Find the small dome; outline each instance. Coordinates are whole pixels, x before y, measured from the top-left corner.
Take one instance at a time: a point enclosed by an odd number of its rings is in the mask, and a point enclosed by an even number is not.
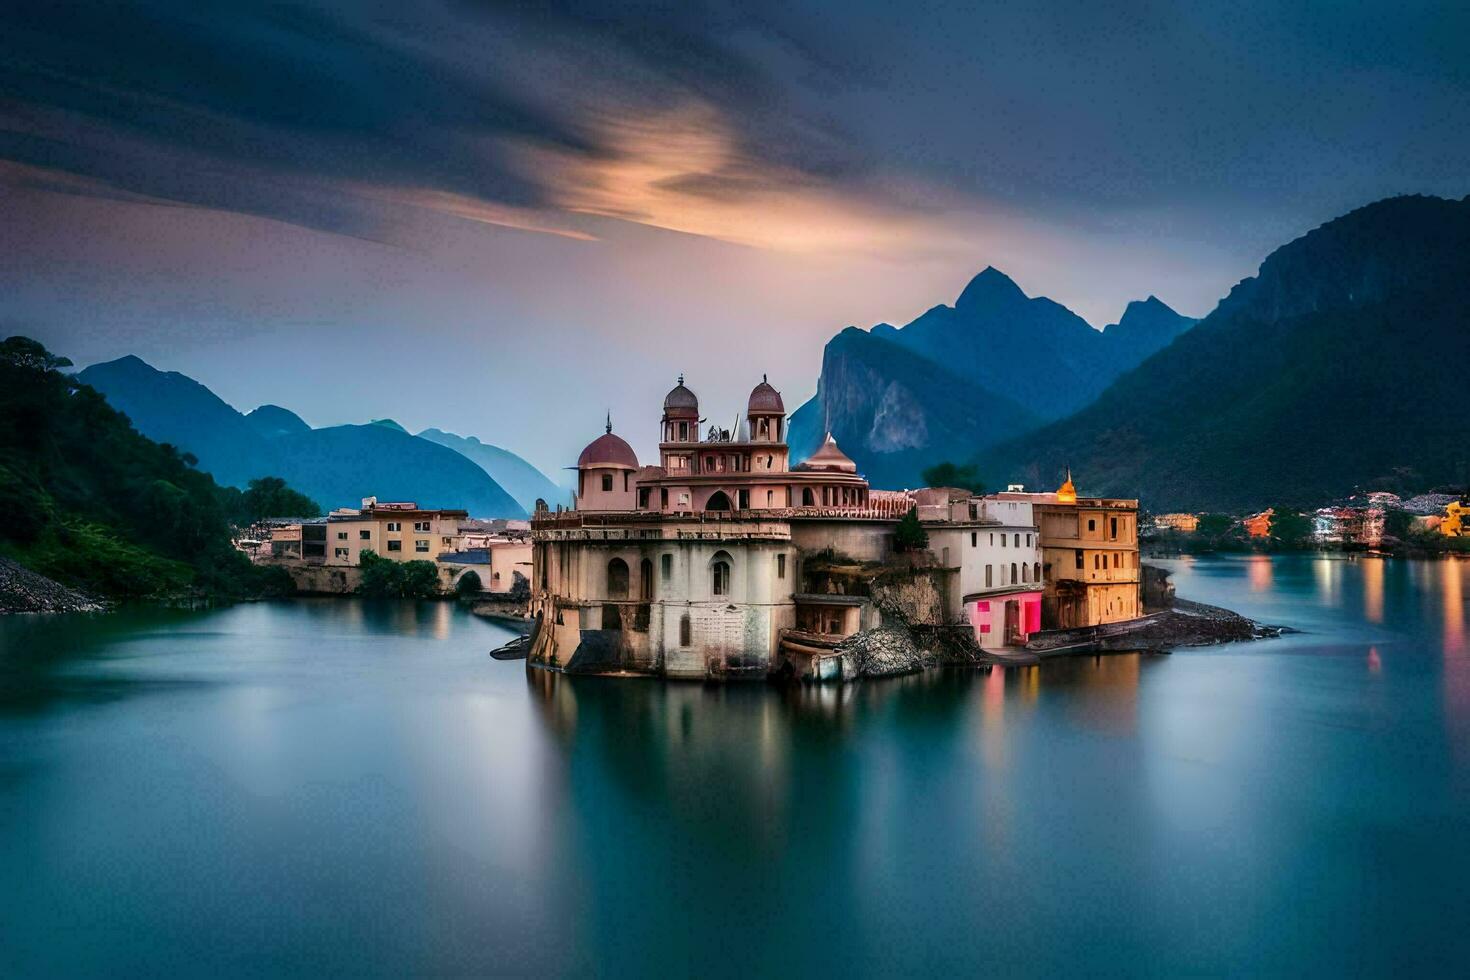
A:
[[[821,447],[796,468],[800,470],[813,471],[832,471],[850,473],[856,473],[856,463],[841,451],[832,435],[828,433]]]
[[[685,386],[683,375],[680,375],[676,386],[667,394],[663,404],[665,416],[690,417],[698,418],[698,399],[694,392]]]
[[[751,416],[758,415],[785,414],[784,403],[779,392],[771,386],[763,375],[763,381],[752,390],[748,403],[747,415]]]
[[[623,468],[635,470],[639,467],[635,452],[624,439],[612,433],[610,420],[608,421],[606,432],[588,445],[579,456],[577,463],[578,468],[600,467]]]

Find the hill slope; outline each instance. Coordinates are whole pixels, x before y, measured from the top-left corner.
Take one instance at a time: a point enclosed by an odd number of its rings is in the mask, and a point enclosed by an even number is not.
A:
[[[414,500],[426,507],[461,507],[480,517],[524,517],[526,511],[479,466],[452,450],[410,435],[395,425],[352,425],[313,429],[285,409],[267,405],[245,417],[204,386],[178,372],[161,372],[133,356],[88,367],[76,377],[101,392],[146,435],[195,455],[200,469],[212,473],[220,482],[243,487],[248,480],[268,474],[279,476],[326,508],[357,506],[364,496]]]
[[[920,485],[922,469],[934,462],[933,446],[963,446],[962,456],[1038,424],[1038,418],[1011,400],[992,393],[875,334],[849,327],[826,345],[818,395],[792,415],[789,436],[794,458],[809,456],[829,428],[840,445],[859,465],[859,469],[876,488],[900,488]]]
[[[418,433],[418,437],[454,450],[478,465],[503,488],[528,512],[533,510],[537,499],[545,500],[551,506],[564,501],[566,494],[538,469],[514,453],[496,446],[482,442],[474,436],[464,437],[431,427]]]
[[[1239,283],[1206,319],[1114,383],[1094,404],[1063,420],[999,447],[987,458],[987,471],[1046,486],[1069,464],[1086,493],[1137,495],[1154,508],[1243,510],[1277,503],[1312,504],[1407,468],[1422,485],[1466,481],[1470,450],[1463,438],[1467,369],[1470,359],[1470,202],[1410,196],[1378,202],[1336,219],[1275,251],[1263,262],[1257,276]]]

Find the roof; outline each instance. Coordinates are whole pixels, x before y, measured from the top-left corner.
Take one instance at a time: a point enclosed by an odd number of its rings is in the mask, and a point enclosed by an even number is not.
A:
[[[612,433],[610,420],[606,432],[587,446],[578,457],[577,468],[600,467],[624,468],[636,471],[639,466],[635,453],[629,444],[620,437]]]
[[[698,399],[694,392],[685,386],[683,376],[680,374],[677,385],[665,396],[663,407],[666,415],[689,416],[698,417]]]
[[[779,392],[771,386],[763,375],[763,380],[752,391],[749,398],[747,409],[747,415],[770,414],[785,414],[784,403]]]
[[[809,457],[794,469],[801,471],[833,471],[851,473],[856,473],[856,463],[840,450],[830,431],[821,446]]]

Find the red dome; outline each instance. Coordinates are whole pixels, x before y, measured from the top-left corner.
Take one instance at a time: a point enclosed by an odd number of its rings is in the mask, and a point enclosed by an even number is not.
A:
[[[754,388],[749,398],[747,412],[747,416],[785,414],[784,403],[779,392],[770,385],[763,376],[763,381]]]
[[[698,400],[696,395],[684,385],[684,378],[680,374],[677,385],[667,394],[663,404],[665,417],[698,418]]]
[[[578,468],[600,467],[623,468],[636,470],[639,465],[634,451],[624,439],[612,433],[609,425],[608,431],[588,445],[579,456],[577,463]]]

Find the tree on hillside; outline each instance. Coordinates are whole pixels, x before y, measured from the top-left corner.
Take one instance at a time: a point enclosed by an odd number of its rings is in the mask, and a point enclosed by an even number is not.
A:
[[[897,550],[907,552],[924,550],[928,545],[928,535],[918,518],[917,508],[911,508],[899,521],[895,530],[895,545]]]
[[[1269,525],[1270,538],[1280,546],[1290,548],[1301,548],[1310,542],[1312,534],[1312,520],[1294,509],[1284,506],[1275,506]]]
[[[290,488],[282,477],[266,476],[251,480],[242,495],[242,501],[246,515],[251,522],[270,517],[296,517],[313,518],[321,516],[321,507],[313,500],[304,494]]]
[[[923,470],[921,476],[928,487],[952,487],[965,489],[977,494],[985,493],[985,488],[979,476],[977,467],[973,464],[957,464],[948,461],[944,461]]]
[[[12,337],[0,343],[0,550],[40,573],[98,595],[138,597],[190,590],[217,595],[246,596],[290,591],[289,576],[282,569],[255,566],[231,546],[227,494],[174,447],[145,438],[94,389],[59,371],[70,364],[30,338]]]
[[[1234,518],[1227,514],[1219,513],[1209,513],[1200,515],[1196,531],[1202,537],[1214,539],[1220,538],[1228,534],[1234,525]]]

